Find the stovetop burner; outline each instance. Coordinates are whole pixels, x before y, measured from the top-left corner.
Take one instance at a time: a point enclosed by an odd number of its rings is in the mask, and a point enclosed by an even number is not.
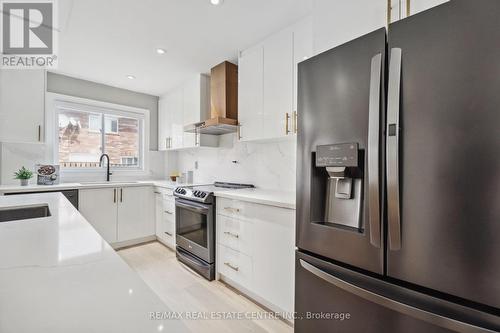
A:
[[[174,191],[174,195],[180,198],[206,203],[211,203],[213,200],[213,193],[218,190],[225,189],[235,189],[250,188],[254,188],[254,186],[249,184],[245,184],[222,182],[215,182],[214,184],[202,185],[198,185],[177,187]]]

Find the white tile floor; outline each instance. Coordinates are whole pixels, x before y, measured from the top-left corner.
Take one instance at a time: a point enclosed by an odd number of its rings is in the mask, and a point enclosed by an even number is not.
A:
[[[117,253],[127,262],[173,311],[186,312],[231,312],[252,313],[263,312],[263,309],[233,289],[218,281],[209,282],[184,267],[176,260],[174,252],[157,242],[146,244],[121,250]],[[194,332],[226,332],[230,333],[249,332],[293,332],[293,328],[281,320],[269,319],[263,320],[251,319],[235,320],[194,320],[184,319],[185,324]]]

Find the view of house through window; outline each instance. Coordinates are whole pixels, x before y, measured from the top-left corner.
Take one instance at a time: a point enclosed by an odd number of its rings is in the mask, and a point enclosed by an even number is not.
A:
[[[141,166],[141,117],[133,113],[123,115],[109,114],[105,112],[90,112],[82,110],[59,108],[57,114],[59,147],[58,152],[59,165],[64,168],[94,168],[99,166],[99,158],[104,152],[110,156],[110,166],[117,168],[137,168]]]

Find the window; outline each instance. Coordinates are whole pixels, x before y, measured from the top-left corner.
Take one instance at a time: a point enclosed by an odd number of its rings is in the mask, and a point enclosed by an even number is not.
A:
[[[108,117],[110,116],[106,117],[105,118],[105,129],[106,133],[114,134],[118,134],[118,118],[114,117]],[[89,131],[96,132],[100,132],[102,125],[101,115],[91,114],[89,116]]]
[[[100,132],[101,126],[101,115],[97,114],[90,114],[89,117],[89,131],[96,132]]]
[[[121,160],[121,164],[124,165],[137,165],[138,161],[137,157],[122,157]]]
[[[58,130],[58,151],[57,158],[62,168],[95,168],[99,166],[99,158],[104,152],[110,156],[110,167],[127,169],[142,168],[143,132],[144,114],[106,109],[70,103],[63,103],[57,106],[56,115]]]
[[[106,133],[113,134],[118,134],[118,118],[110,117],[106,117],[105,120],[105,129]]]

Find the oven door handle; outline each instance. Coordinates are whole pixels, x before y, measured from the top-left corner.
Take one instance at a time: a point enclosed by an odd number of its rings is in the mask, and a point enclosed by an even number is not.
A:
[[[208,214],[209,210],[209,209],[203,206],[199,205],[195,203],[190,203],[192,202],[187,203],[183,201],[177,200],[175,204],[176,206],[177,207],[178,207],[189,210],[195,212],[204,214]]]

